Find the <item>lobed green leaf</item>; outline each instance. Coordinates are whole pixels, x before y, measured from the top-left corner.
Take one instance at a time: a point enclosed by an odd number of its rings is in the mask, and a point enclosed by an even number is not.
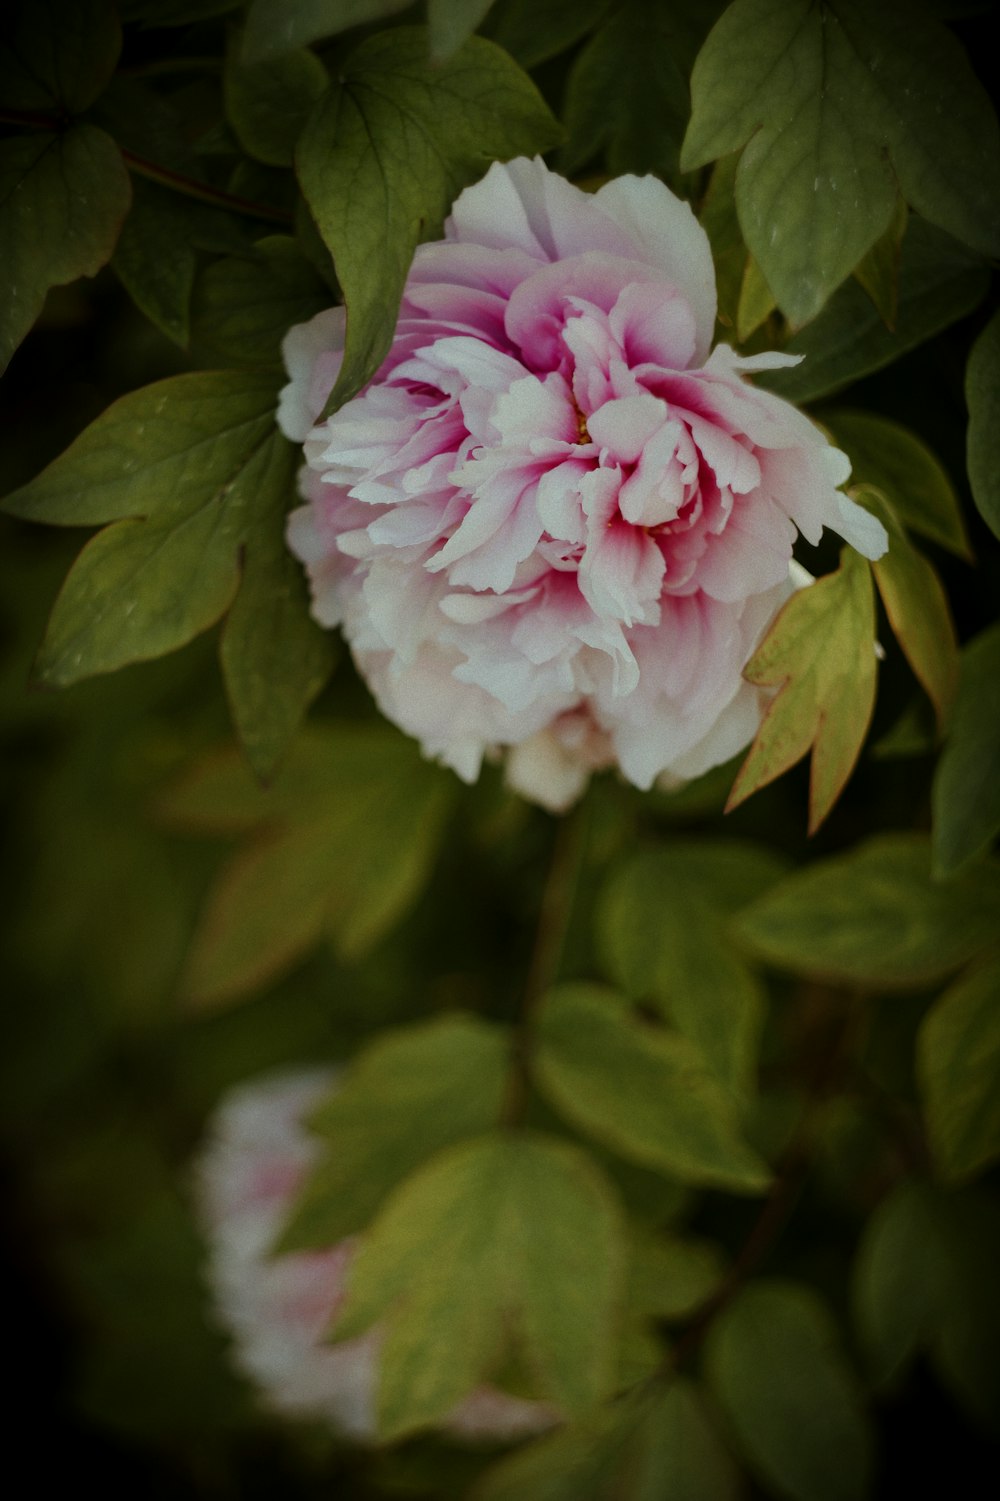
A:
[[[856,1501],[868,1491],[872,1467],[872,1443],[857,1384],[841,1350],[834,1323],[822,1302],[806,1287],[791,1282],[765,1281],[749,1284],[713,1321],[706,1343],[705,1357],[709,1384],[755,1473],[767,1485],[796,1501]]]
[[[58,134],[41,131],[0,141],[0,257],[8,288],[0,309],[0,374],[40,313],[49,289],[95,273],[110,260],[130,203],[130,180],[117,147],[104,131],[89,123],[77,123]]]
[[[43,474],[5,500],[7,510],[22,517],[66,526],[115,521],[84,547],[55,605],[37,667],[41,679],[58,686],[176,649],[216,621],[230,605],[239,582],[239,553],[261,530],[280,526],[291,479],[290,449],[274,428],[275,381],[270,376],[223,372],[181,375],[147,387],[115,402]]]
[[[282,527],[275,527],[255,538],[255,544],[243,552],[239,590],[230,608],[221,634],[220,655],[224,684],[234,727],[249,764],[261,779],[270,777],[290,744],[306,712],[327,683],[336,660],[335,638],[311,618],[304,570],[287,548]],[[278,493],[290,493],[296,464],[294,454],[283,448],[287,472]]]
[[[251,0],[247,13],[242,53],[244,64],[252,65],[273,59],[323,38],[335,35],[354,26],[377,21],[407,8],[413,0]]]
[[[627,0],[610,8],[573,63],[566,85],[564,116],[568,140],[559,157],[560,170],[570,176],[601,153],[611,174],[653,172],[668,179],[676,176],[681,142],[690,109],[688,78],[694,58],[720,6],[692,0]]]
[[[874,708],[876,674],[874,601],[869,564],[849,546],[842,550],[839,570],[798,591],[781,610],[766,637],[744,669],[744,677],[752,683],[779,687],[731,790],[727,811],[780,775],[812,750],[808,832],[817,830],[845,786],[860,753]]]
[[[320,59],[306,49],[297,49],[251,64],[243,63],[239,53],[239,42],[236,38],[227,53],[223,76],[226,116],[240,143],[249,155],[270,166],[292,167],[296,144],[310,114],[329,83],[327,71]]]
[[[464,44],[480,25],[493,5],[494,0],[428,0],[427,8],[429,53],[433,62],[440,63],[446,61]]]
[[[881,1383],[892,1379],[921,1344],[929,1341],[944,1314],[949,1272],[947,1248],[939,1233],[937,1195],[926,1185],[903,1181],[882,1201],[866,1225],[855,1263],[852,1290],[855,1323],[874,1379]]]
[[[854,268],[853,275],[868,295],[887,329],[893,332],[897,324],[899,305],[899,287],[902,243],[909,222],[909,214],[905,200],[898,196],[895,210],[887,228]]]
[[[827,396],[865,375],[882,368],[970,312],[983,298],[989,286],[989,271],[982,261],[945,234],[920,220],[911,220],[901,251],[898,312],[894,329],[889,331],[867,293],[853,280],[840,289],[816,319],[795,335],[786,346],[786,352],[805,356],[799,366],[762,374],[760,383],[795,402],[806,403]]]
[[[767,889],[786,869],[784,861],[759,846],[722,839],[707,841],[674,840],[668,847],[635,855],[613,871],[600,896],[595,915],[599,948],[607,973],[632,999],[651,1002],[701,1051],[706,1063],[738,1099],[748,1100],[754,1090],[758,1042],[764,1013],[764,996],[758,981],[724,936],[725,917]]]
[[[731,1501],[739,1492],[736,1470],[719,1438],[701,1387],[691,1380],[677,1377],[544,1438],[499,1461],[473,1489],[471,1501],[598,1501]]]
[[[132,184],[132,203],[119,235],[112,261],[113,268],[135,303],[158,328],[182,347],[188,346],[191,297],[197,264],[197,256],[190,202],[176,193],[138,177]]]
[[[0,42],[0,84],[5,107],[28,112],[81,114],[103,91],[115,70],[122,44],[121,26],[112,0],[9,0],[5,10],[5,33]]]
[[[690,170],[744,146],[736,181],[736,198],[744,236],[779,304],[794,325],[807,323],[890,225],[896,204],[896,178],[907,200],[923,216],[987,256],[1000,252],[995,206],[1000,188],[1000,142],[993,108],[954,37],[930,17],[899,0],[872,7],[855,0],[781,0],[734,0],[711,33],[692,74],[693,111],[682,154],[682,167]]]
[[[163,810],[169,818],[200,828],[258,828],[217,876],[189,954],[183,990],[191,1003],[205,1008],[230,1004],[266,986],[329,934],[344,959],[361,958],[392,926],[423,889],[436,854],[454,788],[444,775],[422,761],[409,741],[384,729],[343,725],[304,735],[295,743],[281,771],[267,789],[255,788],[236,756],[214,756],[171,796]]]
[[[958,683],[959,655],[955,630],[946,595],[939,576],[927,559],[913,546],[880,491],[860,485],[851,489],[851,496],[880,518],[889,535],[889,551],[871,565],[889,622],[909,664],[934,705],[939,732],[943,732],[949,718]]]
[[[542,1092],[565,1118],[621,1155],[689,1183],[726,1187],[729,1191],[755,1193],[767,1186],[768,1168],[740,1137],[734,1100],[707,1067],[700,1051],[682,1035],[640,1020],[621,996],[595,985],[562,984],[545,997],[537,1026],[533,1073]]]
[[[902,1182],[887,1197],[868,1221],[855,1264],[852,1288],[855,1323],[876,1381],[891,1381],[920,1348],[928,1352],[938,1377],[979,1423],[995,1430],[1000,1391],[1000,1298],[997,1294],[995,1270],[1000,1252],[1000,1218],[995,1201],[974,1190],[948,1193],[917,1182]]]
[[[312,214],[332,255],[348,309],[344,362],[329,404],[332,409],[356,393],[375,371],[390,347],[406,276],[418,239],[435,239],[456,193],[482,175],[492,160],[543,151],[560,139],[559,127],[528,77],[495,44],[473,37],[447,62],[435,67],[427,61],[426,33],[420,28],[401,28],[369,38],[350,56],[301,137],[296,157],[299,179]]]
[[[282,371],[281,344],[291,325],[307,321],[331,303],[331,293],[323,280],[290,237],[276,234],[257,241],[252,256],[226,256],[211,263],[196,283],[192,309],[192,338],[194,348],[201,357],[232,367],[269,367]]]
[[[990,863],[944,884],[932,880],[929,841],[920,834],[885,834],[867,841],[844,854],[821,860],[792,874],[734,919],[734,931],[757,955],[780,968],[837,982],[860,984],[882,989],[923,986],[951,973],[995,941],[997,902],[1000,898],[1000,867]]]
[[[399,1030],[384,1031],[351,1065],[344,1081],[310,1114],[310,1128],[325,1139],[323,1151],[298,1194],[277,1249],[282,1252],[327,1247],[366,1228],[388,1193],[434,1154],[466,1138],[489,1131],[499,1119],[509,1062],[509,1037],[497,1026],[456,1012]]]
[[[572,47],[597,25],[610,8],[612,0],[548,0],[542,8],[533,0],[496,0],[485,25],[486,33],[525,68],[532,69]]]
[[[969,560],[971,553],[958,497],[946,471],[922,440],[902,425],[880,415],[861,411],[836,409],[821,412],[821,421],[836,443],[851,459],[853,482],[882,490],[903,524],[953,553]]]
[[[384,1439],[396,1438],[438,1421],[494,1368],[514,1329],[543,1394],[569,1413],[585,1411],[609,1390],[613,1320],[623,1272],[624,1251],[618,1206],[605,1179],[583,1151],[542,1135],[493,1133],[443,1151],[393,1192],[366,1236],[351,1271],[346,1300],[335,1325],[336,1338],[351,1338],[385,1318],[377,1401],[379,1430]]]

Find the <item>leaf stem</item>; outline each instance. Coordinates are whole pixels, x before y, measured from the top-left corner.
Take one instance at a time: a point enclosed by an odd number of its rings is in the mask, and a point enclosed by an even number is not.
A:
[[[206,55],[156,59],[122,67],[117,70],[119,76],[138,78],[176,75],[190,72],[221,73],[223,64],[221,57]]]
[[[501,1117],[502,1125],[517,1125],[523,1117],[529,1099],[531,1034],[535,1014],[541,999],[558,977],[567,935],[586,842],[586,817],[583,803],[561,820],[555,834],[548,874],[541,898],[535,941],[525,980],[513,1045],[513,1055]]]
[[[124,160],[131,170],[139,175],[199,201],[236,212],[245,216],[289,226],[293,223],[293,215],[288,211],[241,197],[203,183],[198,180],[147,160],[125,148],[119,147]]]
[[[295,221],[291,212],[236,195],[149,160],[126,148],[119,145],[122,158],[131,171],[172,190],[210,205],[263,221],[289,226]],[[31,111],[0,109],[0,123],[24,126],[47,131],[58,132],[65,128],[67,120]]]

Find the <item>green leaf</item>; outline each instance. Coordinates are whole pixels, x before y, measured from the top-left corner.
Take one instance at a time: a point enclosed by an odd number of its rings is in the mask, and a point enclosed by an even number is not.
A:
[[[675,1377],[657,1398],[638,1434],[638,1473],[633,1489],[627,1493],[630,1501],[734,1501],[740,1490],[736,1467],[719,1437],[700,1388],[686,1379]]]
[[[937,873],[947,876],[960,869],[989,847],[1000,828],[1000,780],[995,773],[1000,762],[1000,623],[979,634],[962,652],[959,684],[949,736],[937,767],[932,792],[934,866]]]
[[[226,116],[241,144],[249,155],[268,165],[292,166],[297,141],[313,108],[326,89],[329,81],[326,69],[320,59],[307,50],[298,49],[249,65],[240,60],[238,38],[234,40],[227,53],[223,76]]]
[[[931,879],[929,841],[919,834],[886,834],[870,840],[841,855],[820,861],[791,875],[735,919],[735,932],[755,953],[780,968],[844,983],[857,983],[883,989],[921,986],[947,975],[996,941],[996,905],[1000,897],[1000,867],[985,864],[969,875],[940,884]]]
[[[337,1338],[352,1338],[385,1318],[377,1403],[379,1432],[384,1439],[396,1438],[438,1421],[494,1368],[513,1332],[544,1394],[570,1414],[586,1410],[609,1390],[612,1324],[624,1266],[620,1213],[606,1180],[583,1151],[542,1135],[494,1133],[443,1151],[394,1191],[365,1238],[352,1268],[345,1303],[335,1326]]]
[[[947,1193],[924,1184],[902,1183],[879,1206],[866,1227],[854,1268],[853,1299],[856,1326],[876,1381],[891,1381],[917,1350],[926,1349],[940,1378],[977,1420],[995,1429],[1000,1397],[1000,1307],[995,1274],[1000,1254],[1000,1219],[995,1201],[973,1190]]]
[[[611,1501],[611,1496],[630,1501],[629,1491],[617,1489],[633,1455],[633,1439],[644,1409],[636,1398],[627,1396],[516,1450],[491,1467],[473,1487],[468,1501]]]
[[[12,137],[0,142],[0,257],[8,290],[0,306],[0,374],[40,313],[49,288],[95,274],[110,259],[130,201],[130,179],[113,140],[95,125],[76,124],[57,135],[44,132]]]
[[[971,311],[983,298],[989,286],[989,271],[982,262],[948,236],[921,221],[912,219],[902,246],[897,320],[894,331],[889,331],[867,293],[853,280],[840,289],[819,316],[787,343],[786,352],[805,356],[800,366],[762,374],[759,383],[793,401],[803,403],[817,400],[888,364]]]
[[[710,1385],[755,1472],[765,1484],[796,1501],[856,1501],[867,1492],[872,1466],[871,1438],[854,1377],[842,1353],[835,1325],[822,1302],[805,1287],[791,1282],[763,1281],[748,1285],[714,1321],[706,1341],[706,1367]]]
[[[1000,1262],[1000,1212],[995,1197],[968,1191],[940,1198],[939,1230],[947,1247],[949,1273],[944,1302],[944,1315],[932,1344],[931,1355],[937,1375],[979,1424],[996,1435],[1000,1410],[1000,1292],[995,1271]]]
[[[871,299],[883,322],[891,332],[896,327],[899,305],[899,282],[902,241],[906,231],[909,215],[905,200],[900,197],[897,201],[895,211],[887,229],[876,241],[854,269],[854,277]]]
[[[812,749],[808,832],[817,830],[845,786],[859,755],[873,713],[876,677],[874,596],[868,563],[849,546],[842,550],[839,570],[798,591],[783,607],[762,643],[744,669],[744,677],[753,684],[779,686],[733,786],[727,812],[790,768]]]
[[[121,48],[121,29],[114,5],[108,0],[11,0],[5,8],[5,36],[0,45],[0,71],[4,106],[16,110],[78,114],[88,108],[103,90],[113,75]]]
[[[735,0],[714,28],[696,62],[691,82],[693,109],[682,153],[682,166],[689,171],[744,146],[736,179],[736,199],[743,236],[781,308],[795,326],[809,322],[886,227],[896,200],[895,182],[878,140],[866,139],[864,106],[859,107],[865,82],[834,6],[815,8],[801,0],[775,5],[772,0]]]
[[[969,411],[967,454],[969,481],[979,511],[996,536],[1000,537],[1000,381],[1000,314],[995,314],[973,346],[966,372],[966,395]]]
[[[310,1128],[325,1138],[325,1149],[299,1192],[277,1249],[281,1252],[325,1248],[366,1228],[389,1191],[439,1150],[492,1129],[500,1115],[508,1069],[510,1040],[504,1030],[478,1019],[457,1013],[382,1034],[352,1064],[344,1081],[310,1114]]]
[[[702,1390],[693,1381],[675,1377],[667,1384],[658,1383],[650,1392],[622,1401],[517,1451],[489,1470],[472,1492],[471,1501],[666,1501],[733,1501],[739,1491],[736,1472],[710,1420]]]
[[[311,619],[304,570],[287,548],[282,527],[261,532],[244,554],[239,589],[226,620],[220,640],[220,660],[233,723],[247,759],[259,778],[268,779],[284,754],[307,711],[328,681],[337,654],[332,635]],[[286,495],[292,489],[298,456],[283,447],[287,468],[277,492]]]
[[[112,260],[113,268],[135,303],[160,330],[184,348],[188,344],[190,304],[197,262],[190,202],[171,190],[138,177],[132,184],[132,204],[121,230]]]
[[[564,117],[568,139],[559,159],[560,169],[569,176],[602,153],[610,173],[653,172],[669,179],[677,174],[680,145],[690,108],[688,78],[696,53],[721,4],[705,4],[695,0],[627,0],[611,8],[574,61],[566,86]]]
[[[264,987],[297,962],[328,933],[345,960],[359,959],[389,930],[420,893],[430,873],[453,792],[451,779],[422,761],[409,740],[380,728],[343,725],[301,735],[269,788],[260,788],[235,752],[208,757],[166,800],[161,811],[173,822],[208,831],[245,828],[251,835],[217,877],[189,954],[184,990],[192,1004],[209,1008],[229,1004]]]
[[[740,1138],[733,1099],[707,1068],[699,1051],[683,1036],[641,1021],[621,996],[592,984],[564,984],[551,991],[544,1001],[537,1026],[537,1049],[532,1067],[539,1086],[555,1108],[570,1121],[622,1155],[686,1182],[723,1187],[735,1192],[758,1192],[768,1184],[767,1166]]]
[[[354,394],[374,373],[391,344],[402,291],[417,240],[436,237],[456,193],[483,174],[491,160],[544,151],[559,139],[559,127],[530,80],[497,46],[478,37],[468,41],[450,61],[433,68],[426,58],[426,34],[421,28],[401,28],[369,38],[352,54],[300,140],[297,156],[298,175],[313,217],[332,253],[348,310],[345,358],[330,404],[336,406]]]
[[[536,0],[497,0],[489,16],[486,28],[487,34],[525,68],[531,69],[570,48],[595,27],[610,8],[611,0],[546,0],[545,6],[539,6]]]
[[[917,1070],[932,1152],[943,1178],[952,1183],[974,1176],[1000,1154],[1000,957],[995,957],[956,981],[937,1001],[922,1022],[917,1043]]]
[[[700,221],[710,241],[717,282],[717,319],[720,339],[732,341],[735,337],[738,305],[747,258],[747,252],[737,217],[734,193],[738,156],[734,153],[716,162],[700,212]]]
[[[912,698],[891,726],[872,746],[870,752],[874,760],[904,759],[932,754],[936,747],[937,737],[932,706],[923,694],[918,694]]]
[[[711,1242],[638,1230],[633,1231],[632,1251],[629,1262],[627,1304],[630,1314],[650,1319],[678,1320],[688,1318],[717,1289],[722,1279],[723,1265],[719,1251]]]
[[[782,309],[794,324],[808,323],[889,225],[896,206],[896,180],[906,198],[922,216],[986,255],[1000,253],[995,207],[1000,187],[1000,140],[992,107],[953,35],[905,0],[886,0],[876,8],[857,0],[784,0],[734,0],[710,35],[692,74],[693,112],[682,155],[682,167],[690,170],[744,146],[735,187],[743,235]]]
[[[758,1043],[765,1002],[759,983],[725,938],[724,918],[766,889],[787,869],[783,861],[761,847],[732,840],[674,841],[662,849],[640,853],[613,871],[601,895],[595,915],[600,953],[608,974],[632,999],[656,1003],[662,1014],[700,1049],[707,1064],[737,1097],[748,1099],[754,1089]]]
[[[439,63],[446,61],[462,46],[481,24],[495,0],[428,0],[428,30],[430,55],[433,61]]]
[[[293,324],[305,322],[331,303],[331,292],[290,236],[270,236],[256,243],[253,257],[226,257],[213,262],[196,283],[192,310],[193,344],[200,357],[229,366],[271,367],[282,371],[281,342]]]
[[[247,14],[243,46],[243,62],[251,65],[271,59],[352,27],[380,20],[407,8],[413,0],[251,0]]]
[[[938,1196],[926,1185],[905,1182],[897,1186],[875,1210],[865,1228],[855,1263],[852,1289],[855,1321],[868,1364],[877,1383],[890,1381],[919,1346],[929,1341],[943,1315],[949,1274],[947,1247],[940,1236]]]
[[[836,444],[851,458],[853,482],[873,486],[884,493],[905,525],[958,556],[969,559],[971,555],[958,497],[944,468],[921,439],[900,424],[873,413],[840,409],[821,413],[821,420]]]
[[[946,595],[938,575],[927,559],[915,549],[879,490],[860,485],[851,489],[851,496],[880,518],[889,535],[889,550],[871,565],[891,627],[910,665],[934,705],[939,732],[943,732],[949,718],[958,683],[959,665],[958,645]]]
[[[756,261],[751,255],[746,262],[741,282],[737,311],[737,334],[739,342],[744,343],[761,326],[775,309],[775,299]]]
[[[36,669],[41,680],[58,686],[174,650],[214,623],[231,604],[239,584],[241,555],[272,546],[281,531],[294,468],[292,450],[274,427],[275,383],[273,377],[244,371],[185,374],[146,387],[115,402],[43,474],[5,500],[6,509],[22,517],[65,526],[115,522],[87,544],[70,573],[55,606]]]

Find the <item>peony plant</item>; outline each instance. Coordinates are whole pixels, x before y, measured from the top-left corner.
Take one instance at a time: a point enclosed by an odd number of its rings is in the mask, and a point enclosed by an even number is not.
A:
[[[809,1501],[982,1488],[1000,1409],[998,1117],[1000,629],[997,623],[1000,133],[991,101],[989,7],[919,0],[176,0],[8,0],[0,30],[0,579],[0,728],[11,861],[2,918],[9,971],[0,1111],[12,1189],[15,1396],[45,1407],[52,1440],[30,1456],[43,1491],[91,1480],[132,1494],[459,1501],[726,1501],[743,1494]]]

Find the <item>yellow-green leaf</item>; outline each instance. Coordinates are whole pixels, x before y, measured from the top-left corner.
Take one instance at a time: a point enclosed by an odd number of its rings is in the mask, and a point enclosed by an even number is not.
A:
[[[619,1207],[605,1179],[586,1152],[544,1135],[496,1132],[442,1151],[392,1193],[361,1245],[335,1329],[336,1338],[351,1338],[384,1319],[377,1404],[379,1430],[384,1439],[396,1438],[441,1420],[461,1398],[495,1369],[512,1342],[523,1351],[544,1395],[568,1413],[584,1412],[608,1392],[611,1377],[612,1329],[625,1266]]]
[[[761,1191],[770,1180],[766,1165],[741,1138],[735,1101],[706,1064],[701,1053],[684,1035],[641,1020],[621,995],[594,985],[562,984],[546,995],[539,1016],[533,1071],[541,1090],[563,1116],[617,1153],[683,1181],[752,1193]]]
[[[947,597],[935,568],[912,544],[879,490],[860,485],[851,490],[852,497],[880,518],[889,533],[889,551],[871,565],[891,627],[915,674],[934,705],[939,732],[943,732],[948,721],[957,688],[959,672],[958,645]]]
[[[727,807],[731,809],[784,772],[812,750],[809,831],[814,832],[824,820],[845,785],[858,758],[873,713],[876,677],[874,597],[868,563],[849,547],[842,550],[840,569],[799,591],[786,604],[743,672],[752,684],[779,687],[749,753],[738,774]]]

